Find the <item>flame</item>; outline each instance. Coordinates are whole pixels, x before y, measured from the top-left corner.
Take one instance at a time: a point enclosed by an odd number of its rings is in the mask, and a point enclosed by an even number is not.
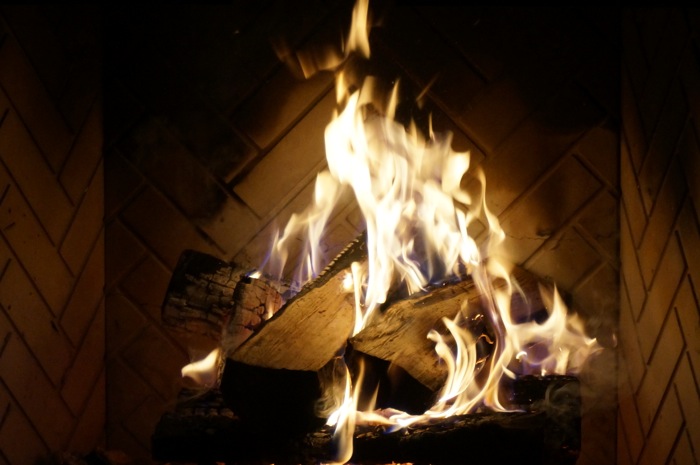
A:
[[[384,103],[374,79],[370,77],[356,87],[341,68],[352,52],[369,59],[369,10],[367,0],[359,0],[353,11],[350,33],[342,56],[335,55],[322,59],[307,54],[298,57],[307,76],[321,69],[335,69],[338,109],[324,131],[328,169],[317,176],[313,205],[300,215],[294,215],[272,245],[271,262],[280,276],[286,261],[287,245],[304,229],[308,235],[305,256],[297,278],[301,284],[320,273],[323,258],[319,246],[325,225],[344,189],[351,189],[366,223],[367,263],[353,263],[343,282],[346,291],[355,293],[356,317],[352,335],[359,333],[397,284],[404,285],[409,294],[425,289],[429,285],[469,274],[483,297],[484,316],[493,332],[492,351],[488,357],[478,359],[475,336],[464,325],[465,307],[452,319],[443,319],[449,338],[434,330],[425,336],[435,343],[435,352],[447,369],[447,379],[436,403],[422,415],[411,415],[393,410],[381,412],[358,412],[359,380],[353,390],[350,374],[346,370],[344,396],[336,400],[337,410],[329,417],[329,424],[336,426],[337,463],[346,463],[352,457],[352,436],[356,422],[372,422],[400,428],[421,421],[468,413],[481,406],[498,411],[508,410],[499,397],[499,384],[504,375],[511,378],[524,374],[561,374],[577,372],[588,356],[601,349],[596,340],[586,336],[580,321],[568,311],[556,288],[541,290],[549,314],[545,321],[514,321],[510,308],[513,295],[522,291],[511,275],[512,266],[500,256],[501,246],[506,237],[496,216],[486,207],[486,178],[479,169],[470,169],[470,152],[456,152],[451,147],[451,134],[434,134],[431,124],[425,137],[412,122],[407,128],[393,120],[399,100],[398,81]],[[469,232],[469,227],[477,221],[486,226],[488,233],[479,246]],[[481,188],[474,197],[461,186],[465,176],[471,176]]]
[[[186,377],[191,379],[199,385],[206,388],[214,387],[218,382],[219,367],[221,352],[219,348],[216,348],[209,353],[205,358],[191,363],[185,366],[181,369],[181,373],[182,377]]]

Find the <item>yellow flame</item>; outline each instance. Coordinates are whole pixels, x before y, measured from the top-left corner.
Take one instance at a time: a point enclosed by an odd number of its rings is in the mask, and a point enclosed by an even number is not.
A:
[[[219,348],[216,348],[208,354],[205,358],[191,363],[185,366],[181,370],[182,377],[186,377],[191,379],[199,385],[208,388],[215,386],[218,381],[218,371],[221,352]]]
[[[511,299],[521,288],[511,276],[512,266],[500,257],[506,234],[486,203],[486,179],[482,171],[470,168],[470,152],[456,152],[451,147],[451,134],[435,134],[430,119],[427,138],[412,121],[407,128],[394,120],[399,100],[398,81],[384,103],[374,78],[368,77],[358,87],[340,70],[335,77],[338,108],[324,133],[328,170],[320,173],[317,178],[313,204],[301,215],[294,215],[273,245],[272,257],[280,272],[286,260],[287,246],[302,229],[306,230],[308,247],[297,279],[302,284],[320,272],[323,258],[319,248],[324,227],[343,189],[352,190],[366,225],[367,262],[353,264],[342,284],[347,292],[354,290],[356,312],[353,336],[370,322],[376,309],[385,302],[390,288],[401,282],[410,294],[423,289],[429,284],[469,273],[483,298],[484,317],[493,334],[491,354],[478,361],[475,337],[465,326],[460,313],[453,319],[443,319],[449,338],[433,330],[426,336],[435,343],[436,355],[447,368],[447,379],[436,403],[422,415],[411,415],[398,411],[357,412],[360,382],[353,391],[349,372],[345,377],[344,398],[336,401],[341,407],[328,419],[336,428],[338,463],[344,463],[352,457],[352,438],[356,421],[371,422],[402,427],[420,421],[467,413],[482,405],[494,410],[506,410],[499,397],[499,384],[503,376],[514,378],[520,374],[577,372],[589,355],[600,349],[595,339],[587,338],[578,318],[570,316],[556,288],[551,292],[542,290],[550,316],[543,322],[515,322],[511,315]],[[306,55],[299,58],[306,74],[342,66],[352,52],[369,59],[369,10],[367,0],[359,0],[353,11],[351,28],[342,57],[335,55],[323,59]],[[479,246],[468,231],[475,220],[485,224],[488,233]],[[468,172],[481,189],[473,197],[461,186]]]

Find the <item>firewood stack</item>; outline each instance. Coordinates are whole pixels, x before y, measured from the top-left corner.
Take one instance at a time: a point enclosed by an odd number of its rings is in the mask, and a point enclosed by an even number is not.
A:
[[[196,251],[184,251],[168,288],[162,310],[163,322],[173,329],[205,335],[220,343],[222,350],[218,383],[202,395],[183,390],[182,399],[175,411],[162,416],[152,438],[152,455],[158,461],[249,463],[315,463],[333,461],[332,430],[326,425],[322,406],[340,366],[348,366],[354,378],[361,360],[365,369],[362,393],[378,392],[376,408],[394,408],[418,415],[431,406],[447,374],[426,335],[431,328],[446,334],[440,319],[454,317],[467,299],[466,325],[478,341],[477,353],[484,360],[490,356],[492,336],[480,310],[480,297],[474,283],[466,276],[407,297],[396,292],[363,330],[349,339],[355,319],[354,297],[344,281],[353,262],[366,263],[367,255],[363,238],[354,241],[315,279],[286,301],[273,282],[244,275],[248,270]],[[574,464],[580,448],[580,401],[577,378],[561,376],[539,377],[526,376],[503,386],[509,407],[520,411],[509,413],[483,411],[390,432],[382,426],[357,426],[352,463],[374,464],[400,462],[443,464],[462,463],[504,463]],[[513,313],[532,318],[542,307],[538,287],[542,283],[520,268],[514,274],[524,292],[512,298]]]

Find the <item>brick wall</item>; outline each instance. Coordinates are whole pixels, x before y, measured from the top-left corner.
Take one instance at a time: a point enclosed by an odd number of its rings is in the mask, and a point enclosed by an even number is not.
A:
[[[97,10],[85,7],[0,6],[0,464],[30,464],[55,452],[87,453],[104,441],[103,431],[105,422],[104,317],[103,285],[104,281],[102,119],[100,71],[101,42],[98,34],[99,18]]]
[[[316,173],[324,167],[323,130],[332,113],[332,76],[322,74],[310,80],[301,80],[276,58],[269,38],[284,39],[291,48],[334,40],[347,25],[352,1],[283,2],[274,0],[246,5],[117,9],[108,13],[105,127],[106,280],[109,442],[144,464],[149,462],[149,439],[159,417],[170,408],[180,386],[179,369],[193,357],[202,355],[212,344],[171,333],[160,323],[160,308],[170,276],[181,252],[188,247],[243,264],[258,265],[267,251],[272,231],[309,202]],[[406,102],[424,92],[423,108],[432,111],[436,130],[454,132],[454,148],[469,151],[486,172],[489,203],[506,228],[510,258],[546,278],[551,278],[572,297],[575,308],[586,316],[588,331],[612,348],[618,313],[619,14],[614,10],[578,9],[533,10],[504,8],[392,7],[384,11],[383,25],[372,32],[372,73],[388,80],[400,77]],[[584,449],[580,464],[615,463],[615,357],[605,356],[596,361],[585,377]],[[349,201],[336,211],[323,244],[330,258],[362,230],[358,209]]]
[[[624,56],[622,71],[622,113],[623,125],[621,145],[621,262],[620,343],[618,464],[691,464],[700,462],[700,398],[698,388],[700,369],[700,308],[698,304],[700,273],[700,196],[700,138],[700,61],[699,48],[700,16],[697,10],[665,9],[639,9],[626,12],[623,20]]]

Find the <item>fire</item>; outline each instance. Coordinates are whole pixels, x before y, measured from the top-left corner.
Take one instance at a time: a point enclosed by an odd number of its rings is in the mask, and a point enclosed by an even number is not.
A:
[[[307,76],[320,69],[335,69],[338,109],[324,131],[328,170],[320,173],[317,178],[313,204],[301,215],[294,215],[272,245],[269,267],[280,276],[285,265],[287,245],[300,230],[307,230],[307,250],[298,278],[302,283],[311,279],[322,270],[323,258],[318,246],[326,223],[343,191],[351,189],[366,223],[367,262],[354,264],[343,280],[344,289],[355,295],[356,317],[352,336],[360,332],[400,282],[410,295],[433,284],[470,275],[483,297],[487,322],[494,334],[493,350],[486,360],[477,355],[475,336],[465,326],[463,316],[470,309],[462,308],[453,319],[443,319],[449,338],[434,330],[425,335],[435,343],[435,352],[447,368],[447,379],[436,403],[421,416],[400,412],[357,412],[359,381],[354,389],[348,372],[345,379],[344,397],[337,400],[338,409],[330,417],[329,423],[335,425],[339,451],[336,461],[345,464],[352,455],[352,434],[357,421],[368,421],[400,427],[437,418],[468,413],[480,407],[504,411],[498,389],[502,378],[528,374],[555,374],[576,373],[590,354],[601,349],[596,341],[586,336],[580,321],[570,315],[556,289],[542,291],[549,315],[543,322],[514,320],[510,307],[513,295],[520,292],[518,284],[511,276],[512,266],[500,257],[500,247],[505,238],[497,217],[489,211],[486,203],[484,174],[470,166],[470,153],[453,151],[450,134],[436,134],[430,129],[425,137],[413,123],[407,128],[394,120],[399,97],[398,83],[384,104],[373,79],[368,78],[358,87],[349,85],[342,67],[352,52],[369,59],[369,8],[367,0],[359,0],[354,9],[351,29],[342,55],[320,59],[307,54],[298,58]],[[486,225],[490,234],[479,245],[469,233],[469,228],[476,220]],[[465,176],[470,176],[480,183],[480,195],[472,196],[461,186]]]
[[[220,349],[217,348],[213,350],[204,358],[184,366],[181,370],[182,377],[190,378],[196,383],[201,386],[208,388],[215,386],[218,381],[218,374],[220,359]]]

